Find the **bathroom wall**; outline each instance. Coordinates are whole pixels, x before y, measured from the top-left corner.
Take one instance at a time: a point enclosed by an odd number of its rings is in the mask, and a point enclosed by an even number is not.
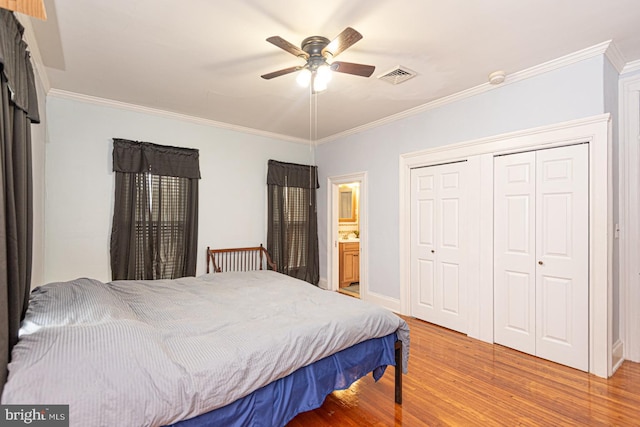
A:
[[[344,184],[339,186],[338,188],[347,187],[351,188],[354,193],[355,197],[355,202],[356,222],[339,222],[338,227],[338,232],[341,238],[350,238],[357,237],[356,234],[359,234],[359,218],[358,214],[359,210],[359,203],[360,187],[359,183],[352,183],[348,184]]]

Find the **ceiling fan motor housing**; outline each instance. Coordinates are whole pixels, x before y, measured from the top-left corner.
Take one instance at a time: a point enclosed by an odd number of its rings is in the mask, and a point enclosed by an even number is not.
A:
[[[326,56],[330,56],[330,52],[325,52],[324,56],[322,51],[330,42],[330,40],[321,36],[311,36],[304,39],[301,45],[302,50],[309,55],[306,66],[310,71],[314,72],[321,66],[327,64],[326,60]]]
[[[319,36],[311,36],[304,39],[301,45],[302,50],[307,53],[311,57],[318,56],[322,57],[322,51],[331,41],[325,37]]]

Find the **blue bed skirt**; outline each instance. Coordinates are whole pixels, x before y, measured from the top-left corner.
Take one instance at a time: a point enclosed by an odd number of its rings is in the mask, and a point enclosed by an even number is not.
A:
[[[383,374],[387,365],[395,365],[395,349],[396,333],[384,337],[369,340],[355,345],[300,369],[255,391],[247,396],[218,409],[172,425],[178,427],[228,426],[232,427],[239,426],[265,427],[284,426],[298,414],[320,407],[328,394],[335,390],[347,389],[353,382],[371,372],[376,382]]]

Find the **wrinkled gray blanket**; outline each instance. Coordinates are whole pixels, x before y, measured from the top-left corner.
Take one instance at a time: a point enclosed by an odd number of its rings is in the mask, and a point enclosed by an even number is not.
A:
[[[409,336],[407,324],[391,312],[359,300],[319,289],[307,283],[269,270],[238,273],[221,273],[174,280],[101,282],[87,278],[42,286],[32,292],[29,308],[21,329],[19,341],[13,350],[8,379],[2,397],[2,404],[70,404],[70,418],[72,426],[164,425],[201,414],[223,406],[310,363],[367,339],[380,337],[396,332],[403,342],[405,370],[407,365]]]

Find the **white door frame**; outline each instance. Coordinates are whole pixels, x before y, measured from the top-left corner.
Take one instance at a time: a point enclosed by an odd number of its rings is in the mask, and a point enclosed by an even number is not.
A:
[[[612,331],[613,233],[612,172],[610,114],[602,114],[596,116],[472,141],[441,146],[432,149],[401,155],[399,169],[399,224],[400,306],[402,315],[410,313],[410,208],[410,168],[463,159],[467,159],[478,172],[476,181],[470,177],[470,209],[479,212],[477,224],[469,224],[474,232],[469,235],[479,243],[475,247],[472,242],[469,252],[469,277],[474,278],[473,271],[478,271],[475,279],[469,282],[468,294],[470,303],[468,314],[469,322],[468,336],[493,343],[493,156],[521,151],[525,149],[549,148],[583,142],[589,142],[589,285],[590,289],[589,322],[589,372],[605,378],[613,374],[611,335]]]
[[[339,195],[339,185],[348,183],[359,182],[360,186],[358,205],[358,215],[360,247],[360,254],[359,258],[360,268],[359,276],[360,290],[360,299],[366,300],[368,293],[368,252],[367,248],[368,234],[367,172],[358,172],[350,174],[328,177],[327,180],[327,199],[327,217],[329,221],[327,229],[327,289],[333,291],[337,291],[339,287],[339,260],[338,233],[339,215],[338,217]]]
[[[640,101],[640,74],[620,79],[619,156],[619,179],[620,263],[619,267],[620,277],[620,342],[614,343],[614,364],[619,365],[625,359],[640,363],[640,311],[637,307],[640,303],[640,270],[638,263],[640,252],[638,245],[640,238],[640,198],[638,194],[640,190],[640,174],[638,170],[640,163]]]

